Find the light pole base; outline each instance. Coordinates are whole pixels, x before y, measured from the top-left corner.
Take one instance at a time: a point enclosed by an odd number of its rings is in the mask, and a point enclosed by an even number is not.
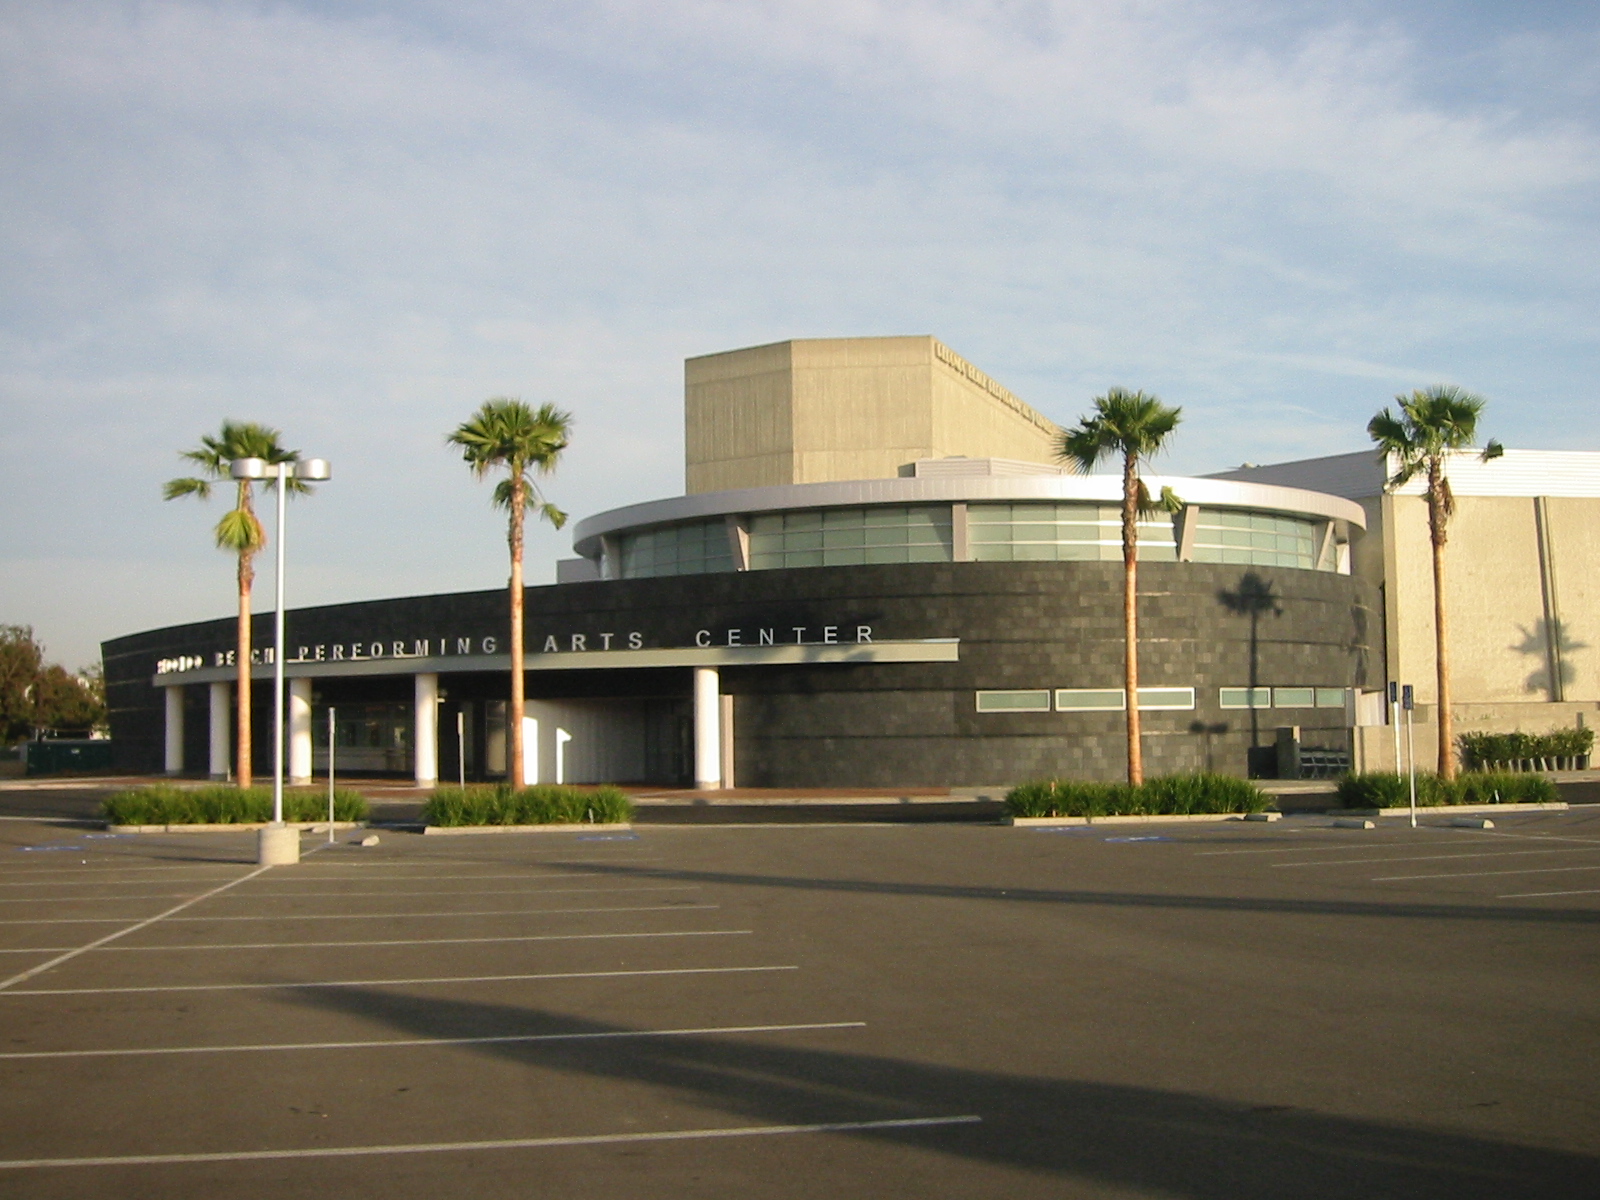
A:
[[[296,864],[300,858],[300,834],[298,829],[288,825],[276,824],[261,828],[258,832],[258,863],[263,866]]]

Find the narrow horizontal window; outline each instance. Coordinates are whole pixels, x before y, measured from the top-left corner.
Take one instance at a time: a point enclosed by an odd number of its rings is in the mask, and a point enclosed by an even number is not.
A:
[[[1140,710],[1191,710],[1195,708],[1195,689],[1191,687],[1140,687],[1138,691]]]
[[[1125,693],[1123,689],[1056,689],[1055,694],[1055,706],[1057,711],[1121,711],[1125,709]]]
[[[1346,703],[1347,690],[1343,688],[1315,688],[1315,706],[1319,708],[1343,708]]]
[[[1307,687],[1279,687],[1274,689],[1273,701],[1276,708],[1308,708],[1315,707],[1316,689]]]
[[[1272,689],[1264,687],[1251,688],[1245,687],[1225,687],[1219,689],[1219,706],[1224,709],[1263,709],[1272,707]]]
[[[999,712],[1050,712],[1050,692],[1045,689],[1033,690],[1003,691],[977,691],[976,696],[976,707],[978,712],[994,713]]]

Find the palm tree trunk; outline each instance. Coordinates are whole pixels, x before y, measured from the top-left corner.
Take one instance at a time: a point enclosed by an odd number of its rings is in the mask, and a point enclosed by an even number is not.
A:
[[[1136,472],[1136,457],[1125,454],[1122,526],[1124,569],[1125,675],[1128,783],[1134,787],[1143,783],[1143,775],[1140,714],[1138,704],[1137,540],[1138,482]]]
[[[1432,555],[1436,644],[1436,681],[1438,749],[1437,772],[1441,778],[1448,780],[1456,777],[1448,652],[1448,634],[1445,589],[1444,550],[1447,538],[1442,499],[1439,492],[1440,468],[1435,464],[1430,466],[1430,482],[1428,500]]]
[[[251,609],[253,574],[253,551],[241,551],[239,555],[238,580],[239,604],[236,655],[237,674],[236,783],[239,788],[250,788],[253,776],[251,678],[252,618]]]
[[[510,532],[511,573],[510,582],[510,622],[511,692],[509,717],[510,765],[510,786],[521,787],[526,777],[524,767],[526,749],[523,738],[524,699],[524,611],[523,566],[524,521],[526,496],[524,479],[519,464],[513,463]]]

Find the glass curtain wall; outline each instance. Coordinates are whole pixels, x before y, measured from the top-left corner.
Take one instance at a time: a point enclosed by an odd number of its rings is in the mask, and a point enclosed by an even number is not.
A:
[[[637,578],[729,572],[735,569],[726,521],[718,520],[685,524],[625,534],[620,538],[621,572],[623,578]]]
[[[1317,521],[1282,515],[1200,508],[1193,557],[1197,562],[1335,570],[1336,563],[1316,563],[1320,527]]]
[[[882,563],[949,562],[953,559],[952,519],[949,505],[919,505],[819,510],[754,515],[750,523],[750,564],[751,570]]]
[[[969,540],[974,561],[1121,561],[1121,507],[1112,505],[1025,502],[968,505]],[[1172,516],[1164,512],[1142,515],[1138,523],[1139,561],[1170,562],[1176,559]]]

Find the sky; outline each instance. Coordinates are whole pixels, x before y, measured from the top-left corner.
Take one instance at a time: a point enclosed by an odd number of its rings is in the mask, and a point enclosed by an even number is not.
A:
[[[919,0],[258,3],[12,1],[0,7],[0,624],[31,624],[50,658],[74,668],[97,659],[102,639],[233,611],[233,563],[210,543],[222,503],[160,500],[186,449],[230,417],[280,428],[286,445],[333,461],[334,479],[289,510],[290,606],[505,585],[504,520],[443,439],[488,396],[510,395],[571,410],[576,434],[547,490],[573,517],[682,492],[682,359],[795,337],[933,334],[1057,422],[1072,424],[1109,385],[1152,390],[1185,414],[1160,471],[1181,474],[1363,449],[1365,421],[1402,390],[1449,381],[1487,396],[1483,431],[1519,448],[1600,449],[1600,8],[1588,3]],[[529,540],[529,580],[550,581],[571,534],[540,528]],[[271,607],[268,569],[256,609]]]

